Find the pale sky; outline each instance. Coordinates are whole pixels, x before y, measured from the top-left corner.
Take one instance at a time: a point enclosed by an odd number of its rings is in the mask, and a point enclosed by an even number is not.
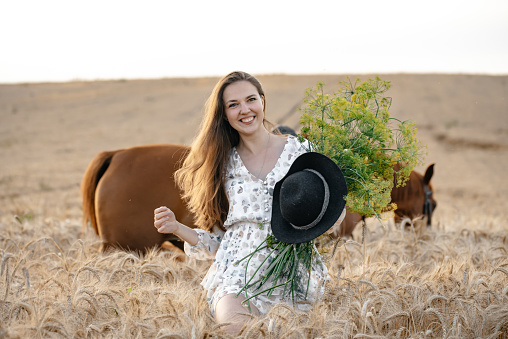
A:
[[[85,80],[210,76],[220,76],[234,70],[242,70],[253,74],[366,73],[445,73],[508,74],[508,0],[428,0],[424,1],[398,0],[371,0],[325,1],[319,0],[197,1],[145,0],[141,1],[121,0],[0,0],[0,83]]]

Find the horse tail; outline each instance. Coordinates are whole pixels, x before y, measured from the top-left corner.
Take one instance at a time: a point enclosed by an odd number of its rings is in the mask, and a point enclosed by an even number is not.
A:
[[[95,156],[90,163],[87,168],[81,183],[82,206],[83,214],[82,234],[86,231],[88,223],[89,222],[97,234],[99,234],[95,208],[95,195],[97,186],[100,180],[108,168],[114,155],[118,151],[103,151]]]

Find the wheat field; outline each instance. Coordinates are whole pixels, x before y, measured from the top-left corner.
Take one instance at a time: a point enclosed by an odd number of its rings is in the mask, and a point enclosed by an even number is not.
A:
[[[89,161],[98,151],[158,142],[190,143],[205,99],[216,79],[203,78],[77,83],[0,85],[0,338],[228,338],[212,317],[200,284],[211,262],[178,259],[172,254],[153,250],[144,255],[119,251],[99,253],[100,240],[90,229],[82,230],[79,183]],[[417,120],[420,137],[429,149],[426,163],[436,162],[436,171],[433,180],[438,206],[430,230],[417,221],[403,229],[387,216],[382,225],[374,218],[355,230],[354,239],[334,241],[324,236],[319,239],[319,248],[329,268],[331,277],[322,300],[314,305],[310,313],[300,313],[281,303],[266,315],[254,319],[242,329],[242,338],[508,338],[508,186],[505,174],[508,158],[507,77],[423,75],[385,75],[393,84],[394,115]],[[292,77],[280,75],[260,77],[268,96],[268,108],[274,122],[297,127],[297,107],[304,88],[313,85],[319,76]],[[330,83],[343,76],[327,76]]]
[[[420,225],[405,230],[371,224],[366,227],[362,245],[362,229],[356,230],[358,241],[349,240],[337,244],[322,236],[320,249],[330,268],[331,278],[322,301],[315,305],[310,313],[297,313],[285,305],[275,308],[267,315],[255,319],[241,332],[242,337],[301,338],[373,338],[382,337],[415,338],[504,338],[508,332],[508,265],[506,232],[471,231],[466,227],[458,231],[422,230]],[[79,338],[191,338],[227,337],[213,319],[206,303],[205,294],[199,284],[210,263],[188,260],[180,263],[171,253],[152,251],[143,256],[119,251],[104,254],[98,253],[99,241],[91,232],[81,238],[79,225],[56,219],[36,217],[30,220],[3,217],[2,222],[0,278],[1,282],[1,336],[7,338],[68,337]]]

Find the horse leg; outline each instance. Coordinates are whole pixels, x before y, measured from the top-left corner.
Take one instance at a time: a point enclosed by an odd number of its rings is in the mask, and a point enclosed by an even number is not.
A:
[[[171,252],[175,254],[175,259],[180,262],[184,262],[186,259],[186,255],[184,251],[169,241],[166,241],[162,243],[161,248],[163,250]]]
[[[346,216],[340,225],[339,231],[335,230],[334,231],[333,235],[336,237],[344,237],[353,239],[353,232],[356,227],[358,223],[365,219],[363,217],[357,213],[349,212],[351,211],[347,210]]]

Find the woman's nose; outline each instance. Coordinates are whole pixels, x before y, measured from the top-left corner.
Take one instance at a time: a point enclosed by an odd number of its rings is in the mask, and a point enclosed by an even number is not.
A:
[[[249,111],[249,109],[246,103],[244,102],[240,103],[241,114],[242,113],[248,113]]]

